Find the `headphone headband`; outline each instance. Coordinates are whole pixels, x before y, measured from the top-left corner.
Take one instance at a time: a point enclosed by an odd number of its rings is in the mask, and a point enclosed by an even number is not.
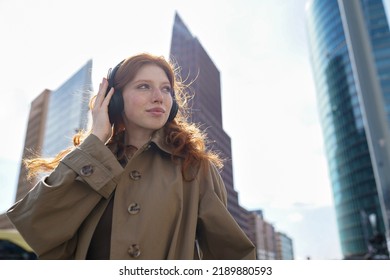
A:
[[[114,87],[114,80],[116,73],[125,60],[122,60],[121,62],[117,64],[114,68],[111,68],[109,69],[107,74],[107,78],[109,85],[110,89],[112,87]]]

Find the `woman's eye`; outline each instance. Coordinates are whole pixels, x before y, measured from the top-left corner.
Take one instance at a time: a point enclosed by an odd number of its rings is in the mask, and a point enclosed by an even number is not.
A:
[[[171,93],[172,90],[171,87],[167,86],[168,87],[165,87],[161,90],[166,93]]]
[[[150,89],[150,86],[147,84],[142,84],[137,87],[139,89]]]

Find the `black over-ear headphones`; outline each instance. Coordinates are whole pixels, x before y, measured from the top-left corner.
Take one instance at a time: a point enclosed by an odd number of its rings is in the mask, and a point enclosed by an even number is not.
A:
[[[124,109],[124,103],[122,94],[122,90],[115,89],[114,84],[115,76],[117,71],[125,60],[123,60],[117,65],[112,70],[110,67],[107,77],[108,83],[108,87],[106,92],[106,96],[110,89],[114,86],[115,91],[111,98],[108,108],[109,119],[111,124],[119,120]],[[176,117],[179,107],[176,100],[174,90],[172,90],[172,105],[170,113],[167,122],[172,121]]]

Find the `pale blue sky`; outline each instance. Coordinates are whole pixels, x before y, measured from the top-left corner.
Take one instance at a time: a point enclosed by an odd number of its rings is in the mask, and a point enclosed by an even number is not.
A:
[[[0,211],[5,211],[13,202],[30,104],[33,99],[46,88],[55,90],[89,59],[93,59],[93,77],[95,89],[108,69],[127,56],[144,51],[168,56],[174,15],[176,10],[192,32],[200,41],[221,72],[223,117],[224,129],[232,139],[235,189],[239,192],[240,204],[249,209],[263,209],[266,219],[281,231],[293,238],[296,257],[302,259],[308,256],[314,259],[337,259],[341,257],[332,198],[316,105],[315,92],[310,65],[304,19],[306,0],[267,0],[127,1],[72,0],[62,1],[38,0],[0,0],[0,31],[2,35],[0,80],[2,84],[2,101],[0,105],[0,127],[4,144],[0,147]]]

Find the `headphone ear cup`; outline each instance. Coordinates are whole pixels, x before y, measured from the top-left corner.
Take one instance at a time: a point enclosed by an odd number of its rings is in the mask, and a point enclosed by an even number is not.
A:
[[[113,124],[119,120],[124,109],[124,105],[122,93],[120,90],[115,90],[115,91],[111,98],[110,102],[108,106],[108,112],[110,123]]]
[[[176,116],[178,112],[179,107],[177,103],[175,98],[173,96],[173,101],[171,109],[167,122],[171,122]]]
[[[124,103],[122,93],[120,90],[115,90],[114,93],[111,98],[110,102],[108,106],[108,112],[110,123],[113,124],[118,121],[119,121],[124,108]],[[122,60],[121,62],[116,65],[114,69],[109,69],[109,72],[107,76],[108,83],[108,87],[106,93],[106,97],[110,89],[114,87],[114,81],[116,72],[125,60]]]

